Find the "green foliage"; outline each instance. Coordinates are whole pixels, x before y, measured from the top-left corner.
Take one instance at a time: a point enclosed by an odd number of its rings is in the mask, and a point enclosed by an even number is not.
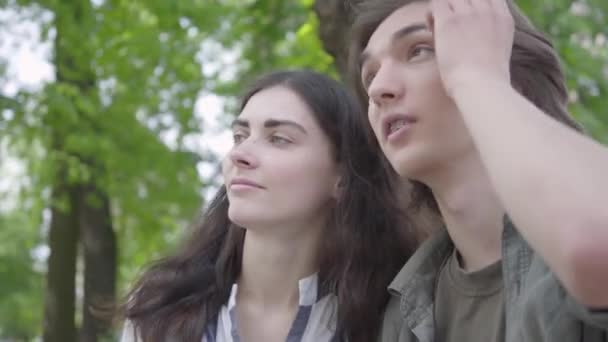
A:
[[[223,44],[226,49],[236,51],[239,56],[238,64],[231,66],[237,69],[236,77],[225,82],[220,82],[215,89],[216,93],[224,95],[233,96],[242,92],[242,88],[258,75],[279,68],[293,68],[304,67],[335,75],[335,69],[332,58],[323,49],[318,36],[318,20],[311,8],[313,1],[308,0],[304,1],[259,0],[246,2],[229,8],[222,18],[222,28],[214,34],[214,38]],[[220,76],[216,73],[213,77]]]
[[[565,0],[545,1],[536,1],[529,0],[517,2],[536,25],[548,34],[562,58],[568,86],[572,94],[571,111],[576,118],[594,138],[608,145],[608,112],[604,109],[608,95],[608,34],[608,26],[606,26],[606,15],[608,15],[608,3],[602,0],[570,1]]]
[[[39,333],[42,311],[42,296],[43,274],[34,269],[35,261],[32,256],[31,252],[38,241],[38,235],[34,229],[34,222],[22,213],[12,212],[0,216],[0,266],[0,312],[0,338],[7,336],[19,337],[24,340],[33,338]]]
[[[44,39],[60,45],[73,56],[63,73],[67,79],[50,82],[41,91],[20,93],[10,98],[0,95],[0,109],[11,108],[11,115],[4,117],[0,111],[0,135],[10,142],[10,152],[26,163],[28,186],[21,193],[19,214],[9,213],[0,219],[0,308],[0,336],[32,338],[41,332],[43,275],[35,270],[31,252],[41,241],[39,233],[43,209],[49,207],[49,189],[55,180],[58,165],[67,165],[67,182],[72,183],[93,181],[111,196],[113,221],[120,244],[120,287],[124,290],[143,265],[171,250],[180,239],[202,201],[200,194],[211,180],[199,179],[194,165],[214,157],[189,150],[184,143],[184,138],[207,129],[193,111],[197,96],[205,92],[225,96],[227,113],[234,113],[235,98],[256,75],[276,68],[307,67],[336,76],[332,58],[324,51],[318,37],[318,20],[311,9],[315,0],[191,0],[177,1],[155,0],[109,0],[94,2],[87,0],[8,0],[0,2],[0,8],[31,9],[27,17],[42,23]],[[607,73],[608,2],[601,0],[570,1],[566,0],[522,0],[517,2],[543,31],[548,32],[560,53],[573,99],[570,109],[595,138],[608,144],[608,114],[604,109],[608,92]],[[53,13],[53,21],[46,22],[40,19],[45,10]],[[7,78],[0,60],[0,80]],[[54,62],[66,56],[55,55]]]
[[[205,82],[196,59],[200,44],[213,21],[201,20],[199,12],[213,15],[213,8],[204,1],[175,2],[157,1],[105,1],[100,7],[91,7],[89,0],[21,2],[22,6],[45,7],[55,18],[47,27],[48,38],[55,46],[54,62],[61,62],[64,68],[60,70],[62,78],[48,84],[39,92],[22,91],[11,99],[2,97],[2,103],[15,104],[11,117],[0,125],[1,135],[8,140],[10,152],[26,163],[29,186],[23,192],[19,210],[33,217],[41,217],[42,210],[53,204],[65,208],[65,203],[49,203],[49,189],[57,179],[59,166],[67,166],[67,175],[62,181],[72,184],[93,181],[110,196],[114,226],[119,236],[121,285],[131,281],[135,270],[175,243],[182,231],[202,203],[201,192],[203,184],[196,171],[196,164],[211,157],[187,149],[183,142],[186,136],[203,131],[202,123],[193,115],[195,101]],[[31,337],[41,332],[42,301],[31,302],[42,295],[42,286],[24,285],[23,281],[42,280],[38,273],[24,273],[33,264],[29,254],[37,237],[22,232],[39,230],[39,223],[27,221],[25,229],[2,230],[19,235],[28,245],[17,250],[4,248],[14,243],[9,239],[0,239],[0,251],[13,259],[2,259],[0,266],[15,265],[1,270],[3,279],[14,278],[12,282],[6,282],[0,295],[0,333],[8,336],[20,336],[29,330]]]

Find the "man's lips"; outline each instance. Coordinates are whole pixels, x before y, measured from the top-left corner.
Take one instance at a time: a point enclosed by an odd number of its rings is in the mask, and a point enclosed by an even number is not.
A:
[[[403,129],[409,127],[417,121],[416,117],[403,113],[396,113],[394,114],[390,114],[385,116],[382,121],[382,135],[384,140],[388,140],[397,133]]]

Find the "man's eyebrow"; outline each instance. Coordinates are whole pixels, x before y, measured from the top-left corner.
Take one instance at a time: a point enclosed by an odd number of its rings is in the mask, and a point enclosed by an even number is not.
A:
[[[404,27],[393,33],[391,41],[394,42],[406,36],[410,35],[419,31],[428,31],[428,26],[424,23],[415,23]]]
[[[265,121],[264,126],[264,127],[268,128],[272,128],[280,126],[289,126],[295,128],[305,134],[309,134],[308,133],[305,128],[301,125],[293,121],[287,120],[270,119]]]
[[[397,31],[392,34],[391,40],[391,44],[392,44],[406,36],[410,35],[419,31],[429,30],[427,25],[424,23],[415,23],[403,27]],[[367,51],[363,51],[360,56],[358,61],[359,69],[360,71],[364,64],[370,57],[370,53]]]

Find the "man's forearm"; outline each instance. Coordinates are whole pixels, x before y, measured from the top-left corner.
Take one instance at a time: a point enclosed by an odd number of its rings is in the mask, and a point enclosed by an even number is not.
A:
[[[518,93],[508,84],[483,80],[478,82],[470,81],[455,89],[453,95],[473,138],[498,194],[512,220],[518,227],[524,237],[545,260],[574,296],[583,301],[603,306],[608,305],[608,249],[608,148],[601,145],[550,118]]]

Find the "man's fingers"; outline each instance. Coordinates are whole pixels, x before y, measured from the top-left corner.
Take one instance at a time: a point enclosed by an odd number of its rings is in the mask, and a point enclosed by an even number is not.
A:
[[[429,9],[426,14],[426,23],[429,30],[434,34],[434,17],[432,11]]]
[[[509,7],[508,2],[511,0],[488,0],[491,6],[496,10],[500,11],[504,13],[509,13]]]
[[[486,9],[492,6],[491,2],[494,0],[471,0],[471,3],[474,8],[482,9]]]
[[[447,0],[447,1],[454,12],[462,12],[467,10],[471,7],[470,6],[469,0]]]
[[[454,10],[451,5],[449,0],[431,0],[431,11],[432,13],[434,26],[440,25]]]

